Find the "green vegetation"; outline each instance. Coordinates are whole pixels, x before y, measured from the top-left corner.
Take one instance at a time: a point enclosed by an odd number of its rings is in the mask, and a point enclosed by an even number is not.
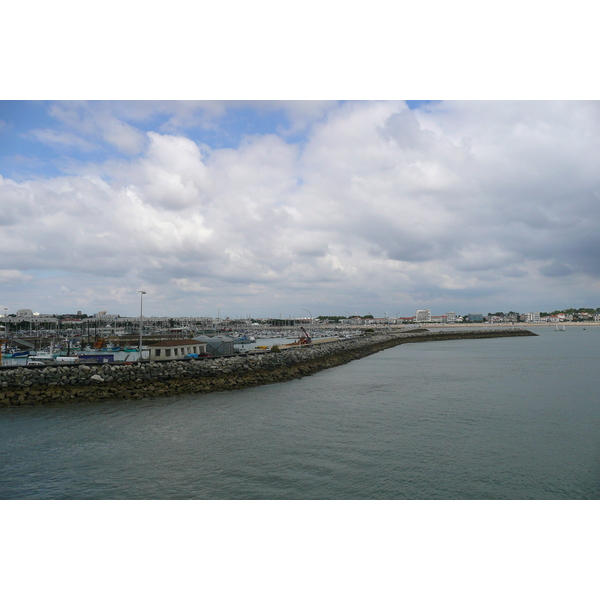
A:
[[[562,313],[567,315],[571,315],[573,322],[591,320],[596,313],[600,312],[600,308],[567,308],[569,309],[557,310],[553,311],[550,313],[540,313],[541,317],[554,315]],[[586,314],[580,314],[582,313],[588,313]]]
[[[271,352],[273,353],[277,353],[281,352],[281,350],[278,345],[274,345],[273,347],[272,345]]]

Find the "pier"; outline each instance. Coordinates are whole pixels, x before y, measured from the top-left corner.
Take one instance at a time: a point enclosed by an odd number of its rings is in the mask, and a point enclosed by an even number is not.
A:
[[[157,362],[146,360],[130,364],[113,363],[93,365],[36,366],[4,367],[0,372],[0,407],[10,407],[135,399],[240,389],[285,381],[310,375],[319,371],[341,365],[396,346],[400,344],[463,339],[535,336],[531,331],[520,329],[499,329],[431,332],[427,330],[414,330],[400,333],[388,332],[368,333],[359,337],[290,347],[276,351],[269,351],[204,359],[192,359]]]

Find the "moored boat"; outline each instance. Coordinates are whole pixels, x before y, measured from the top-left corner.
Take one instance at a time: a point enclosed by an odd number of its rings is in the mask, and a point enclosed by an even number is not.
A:
[[[232,341],[234,342],[232,343],[237,344],[252,343],[256,342],[256,338],[252,336],[242,335]]]

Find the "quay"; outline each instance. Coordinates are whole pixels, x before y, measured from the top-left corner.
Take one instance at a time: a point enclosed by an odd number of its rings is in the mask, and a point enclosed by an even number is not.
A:
[[[323,341],[319,343],[300,345],[258,353],[239,354],[228,356],[156,362],[146,360],[129,364],[110,363],[93,365],[87,364],[56,366],[33,366],[5,367],[0,370],[0,407],[12,407],[135,399],[241,389],[286,381],[306,376],[406,343],[464,339],[535,336],[531,331],[519,328],[475,330],[433,332],[423,329],[398,332],[372,332],[354,338]]]

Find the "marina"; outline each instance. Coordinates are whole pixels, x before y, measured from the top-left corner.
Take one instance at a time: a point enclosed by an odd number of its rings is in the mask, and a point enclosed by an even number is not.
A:
[[[164,331],[160,328],[148,328],[143,337],[144,342],[154,342],[190,338],[200,341],[219,340],[218,344],[205,357],[269,351],[274,345],[283,346],[303,344],[309,338],[312,343],[337,339],[349,339],[362,335],[366,330],[395,332],[414,331],[424,327],[432,331],[453,331],[487,329],[491,330],[506,327],[506,324],[443,324],[428,323],[409,326],[401,325],[344,325],[318,324],[308,328],[302,325],[291,325],[283,327],[258,327],[242,331],[206,329],[187,329],[174,333]],[[69,362],[88,363],[101,362],[132,363],[140,360],[138,333],[132,333],[105,338],[94,337],[85,339],[80,337],[62,338],[50,334],[43,336],[29,336],[23,331],[2,342],[2,366],[16,366],[65,363]],[[588,327],[597,328],[600,323],[537,323],[517,324],[517,328],[550,329],[554,331],[564,331]],[[148,346],[143,344],[141,360],[149,358]]]
[[[127,363],[140,361],[138,335],[132,334],[109,338],[97,338],[90,344],[80,338],[62,339],[54,337],[30,336],[20,334],[10,339],[6,340],[2,346],[2,361],[0,366],[16,366],[63,363],[68,362],[88,363],[93,362],[120,362]],[[261,352],[270,350],[274,345],[285,345],[303,343],[308,337],[316,343],[321,340],[349,339],[363,333],[364,328],[315,328],[309,336],[303,326],[290,326],[286,328],[264,328],[249,332],[224,331],[217,333],[205,330],[168,333],[158,330],[148,330],[143,337],[144,342],[152,343],[181,339],[192,336],[197,341],[219,340],[219,346],[227,345],[227,352],[213,348],[206,356],[252,352]],[[149,359],[149,346],[145,343],[142,347],[141,360]]]

